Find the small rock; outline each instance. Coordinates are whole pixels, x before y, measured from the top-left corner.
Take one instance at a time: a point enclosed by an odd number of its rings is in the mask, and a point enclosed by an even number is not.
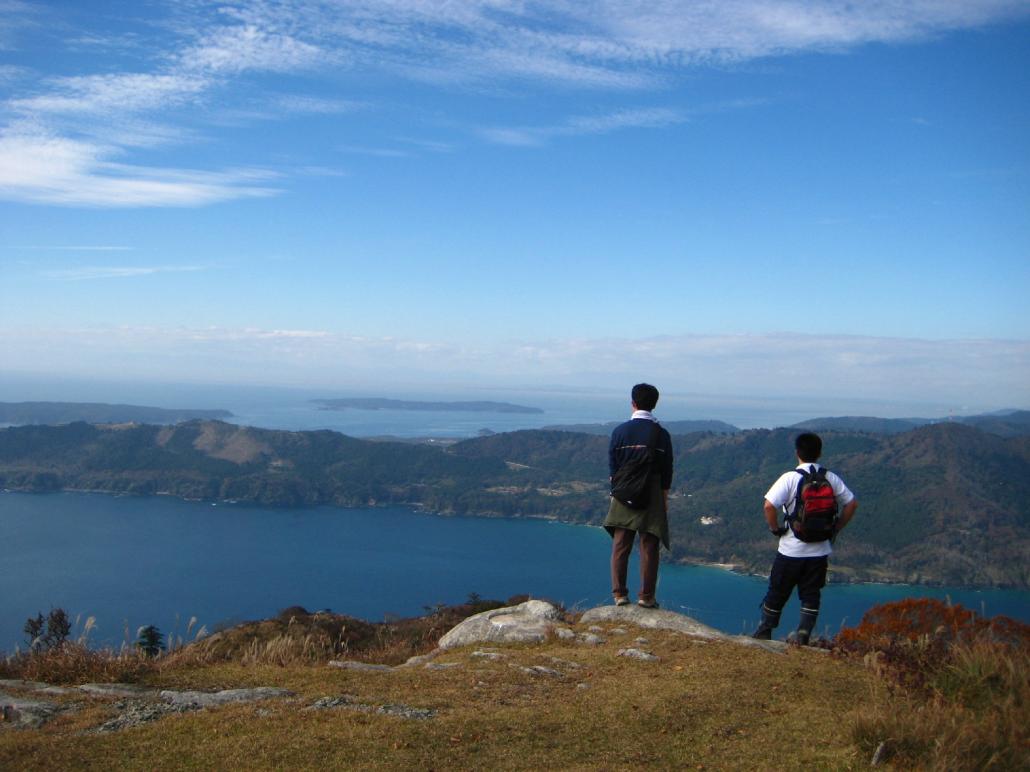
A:
[[[577,636],[574,631],[568,628],[564,627],[557,627],[554,631],[555,635],[560,639],[566,640],[573,639]]]
[[[576,689],[582,690],[586,690],[591,688],[590,684],[585,682],[581,682],[576,685]]]
[[[327,697],[321,698],[303,710],[308,711],[341,708],[368,713],[374,713],[410,719],[423,720],[434,718],[437,712],[431,709],[417,708],[399,703],[389,703],[378,705],[358,702],[356,697],[352,695],[341,695],[337,697]]]
[[[397,667],[412,667],[425,664],[431,661],[441,654],[443,650],[438,648],[426,654],[413,656]]]
[[[648,639],[644,637],[638,637],[634,639],[634,642],[640,645],[645,645],[649,643],[649,639]]]
[[[625,649],[621,649],[617,652],[617,656],[627,657],[644,661],[655,662],[659,661],[659,658],[653,654],[634,648],[627,648]]]
[[[333,660],[328,663],[329,667],[351,670],[361,671],[384,672],[392,670],[390,666],[379,664],[368,663],[355,661],[345,661]]]
[[[603,628],[597,625],[593,625],[588,628],[589,632],[596,633],[598,634],[604,632]]]
[[[600,645],[604,643],[604,639],[593,633],[586,633],[580,635],[578,639],[580,643],[591,645]]]
[[[530,666],[523,666],[512,664],[511,667],[531,675],[544,675],[561,678],[562,674],[557,670],[540,665]]]
[[[424,665],[424,670],[443,671],[461,667],[461,663],[456,662],[440,663],[431,662]]]
[[[508,656],[494,651],[473,651],[470,656],[485,659],[492,661],[499,661],[507,658]]]
[[[564,667],[570,669],[578,669],[582,667],[579,663],[562,659],[557,657],[549,657],[550,661],[560,667]]]
[[[616,627],[617,628],[612,628],[609,632],[614,635],[623,635],[627,632],[624,628]]]

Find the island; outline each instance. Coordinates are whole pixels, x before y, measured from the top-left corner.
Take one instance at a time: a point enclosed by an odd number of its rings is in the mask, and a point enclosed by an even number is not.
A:
[[[143,423],[165,425],[194,420],[209,420],[230,418],[234,415],[225,409],[170,409],[157,407],[121,404],[69,402],[31,401],[27,402],[0,402],[0,425],[64,424],[79,421],[96,424]]]
[[[543,414],[543,409],[504,402],[484,401],[415,401],[381,398],[339,398],[337,399],[316,399],[311,402],[321,405],[321,410],[344,410],[348,409],[371,410],[389,410],[455,412],[482,412],[520,414]]]

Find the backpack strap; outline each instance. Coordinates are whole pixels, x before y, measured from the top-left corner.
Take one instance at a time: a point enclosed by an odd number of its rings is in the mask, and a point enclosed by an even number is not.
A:
[[[814,476],[808,469],[796,468],[793,470],[802,477],[798,484],[794,500],[794,506],[788,514],[786,511],[786,506],[784,506],[785,516],[785,522],[790,522],[795,519],[801,502],[802,490],[804,486]]]

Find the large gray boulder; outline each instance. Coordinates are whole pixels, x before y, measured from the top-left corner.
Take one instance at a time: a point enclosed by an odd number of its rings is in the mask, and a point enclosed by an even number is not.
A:
[[[661,629],[677,631],[698,639],[714,641],[727,641],[741,645],[757,647],[776,652],[784,652],[787,644],[777,641],[756,640],[750,637],[729,635],[702,623],[686,615],[671,611],[658,609],[648,609],[634,605],[620,606],[609,605],[597,607],[586,611],[581,618],[581,624],[596,624],[600,622],[630,624],[649,629]]]
[[[557,622],[561,621],[561,612],[553,604],[538,600],[530,600],[515,606],[489,610],[468,618],[444,635],[439,642],[439,648],[446,649],[484,642],[501,643],[541,642],[546,639]]]
[[[202,708],[213,707],[230,703],[258,701],[267,699],[288,697],[293,696],[293,692],[283,688],[269,687],[257,687],[253,688],[229,689],[215,692],[162,690],[159,697],[165,702],[171,705],[186,706],[196,708]]]

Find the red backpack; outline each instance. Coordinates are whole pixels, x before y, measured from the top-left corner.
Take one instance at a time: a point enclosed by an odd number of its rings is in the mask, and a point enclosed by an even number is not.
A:
[[[799,469],[794,470],[802,477],[798,489],[793,512],[785,519],[798,540],[809,543],[832,539],[835,535],[838,511],[837,503],[832,487],[826,479],[826,468],[819,467],[814,471]]]

